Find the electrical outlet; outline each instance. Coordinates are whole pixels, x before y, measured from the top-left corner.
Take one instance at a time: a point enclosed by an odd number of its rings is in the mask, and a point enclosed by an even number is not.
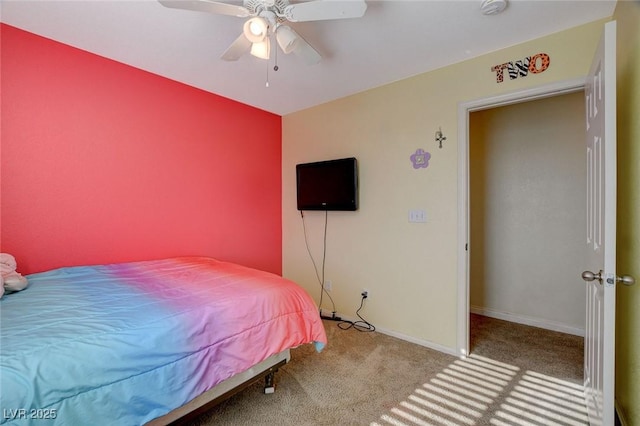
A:
[[[329,280],[325,280],[324,282],[324,286],[323,286],[326,291],[330,292],[332,289],[332,282]]]
[[[362,289],[361,293],[361,297],[366,299],[370,297],[370,293],[368,289],[364,288],[366,289]]]

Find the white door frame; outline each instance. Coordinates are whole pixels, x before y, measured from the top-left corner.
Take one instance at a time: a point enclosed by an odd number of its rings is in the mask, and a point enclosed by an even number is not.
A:
[[[469,314],[470,310],[469,293],[469,223],[470,217],[469,192],[469,117],[471,112],[550,97],[584,90],[586,77],[568,80],[491,97],[480,99],[459,104],[458,109],[458,199],[457,284],[458,301],[457,310],[457,355],[465,356],[469,355],[470,346],[469,337]]]

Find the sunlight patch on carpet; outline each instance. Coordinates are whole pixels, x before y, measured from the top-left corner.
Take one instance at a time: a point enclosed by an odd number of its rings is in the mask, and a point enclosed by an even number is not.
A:
[[[534,426],[541,424],[556,426],[583,426],[588,424],[587,411],[585,406],[584,389],[581,385],[529,370],[521,371],[518,367],[477,355],[455,360],[433,378],[379,418],[378,422],[372,422],[369,426],[435,426],[484,425],[505,426],[509,425]]]

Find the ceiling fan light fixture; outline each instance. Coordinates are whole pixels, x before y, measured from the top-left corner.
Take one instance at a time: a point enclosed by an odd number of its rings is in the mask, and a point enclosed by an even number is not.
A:
[[[298,37],[296,33],[292,29],[287,26],[278,26],[276,33],[276,37],[278,44],[284,53],[288,54],[294,50],[296,45],[298,41]]]
[[[243,32],[246,38],[253,43],[259,43],[263,41],[266,37],[268,33],[269,25],[267,21],[263,18],[259,17],[253,17],[245,22],[243,28]]]
[[[222,55],[221,59],[228,61],[235,61],[248,52],[257,57],[269,59],[271,34],[276,36],[276,52],[279,44],[285,53],[293,53],[310,65],[318,63],[321,59],[320,54],[301,36],[291,27],[285,26],[279,31],[282,22],[305,22],[357,18],[362,17],[367,9],[366,0],[333,1],[329,0],[241,0],[232,1],[241,4],[230,4],[232,0],[157,0],[165,7],[247,18],[244,23],[242,32]],[[478,0],[485,2],[505,2],[509,0]]]
[[[252,55],[259,58],[268,60],[270,57],[270,38],[264,38],[264,40],[260,42],[256,42],[252,44],[250,52]]]

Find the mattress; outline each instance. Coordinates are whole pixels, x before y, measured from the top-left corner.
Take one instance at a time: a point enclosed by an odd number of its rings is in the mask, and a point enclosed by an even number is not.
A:
[[[0,424],[49,424],[72,425],[107,422],[122,425],[139,425],[161,416],[191,400],[221,382],[277,353],[304,344],[313,343],[319,351],[326,342],[326,335],[315,304],[308,294],[298,285],[277,275],[209,258],[186,257],[151,261],[63,268],[27,276],[30,286],[21,292],[7,295],[0,300],[0,389],[2,412]]]

